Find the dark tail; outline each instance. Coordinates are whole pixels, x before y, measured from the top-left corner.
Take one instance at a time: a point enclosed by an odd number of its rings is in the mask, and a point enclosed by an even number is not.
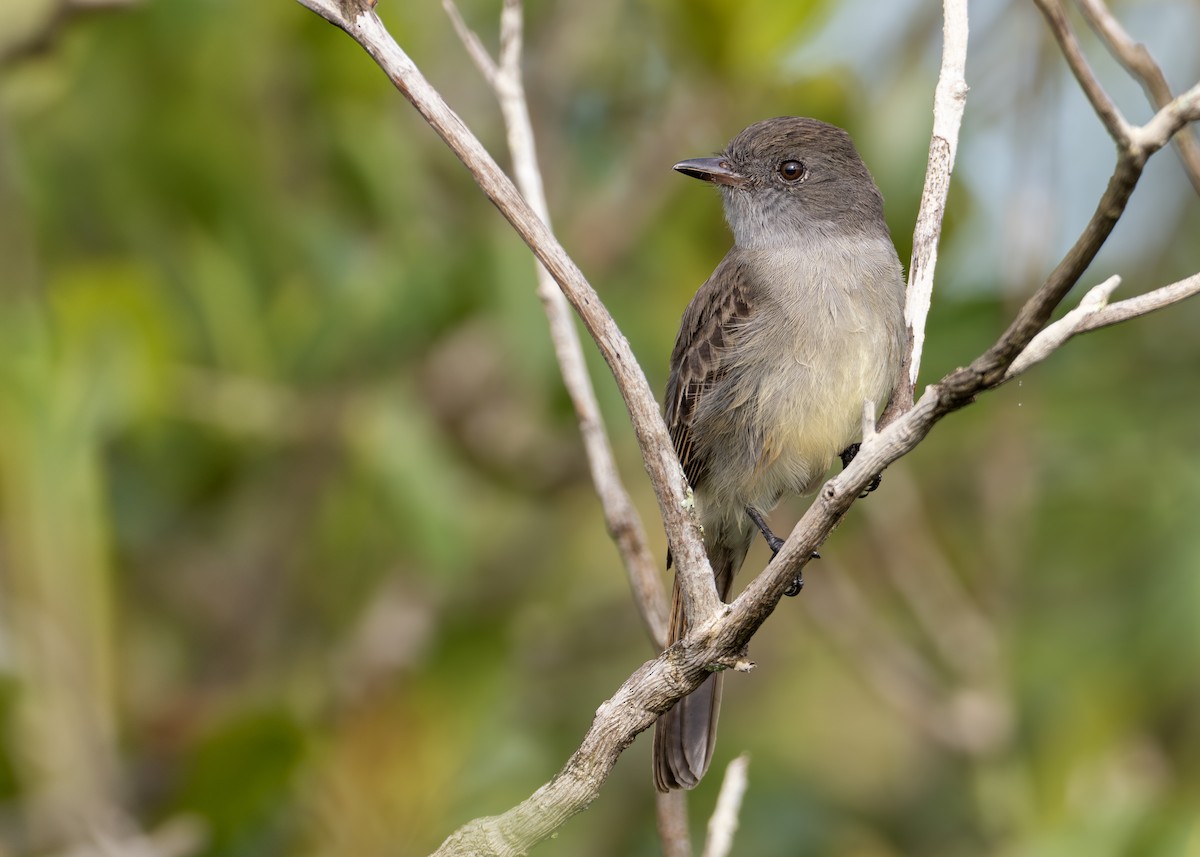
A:
[[[661,716],[655,726],[653,755],[655,786],[660,791],[694,788],[707,770],[713,755],[724,674],[716,671],[694,691]],[[710,562],[714,570],[718,595],[723,601],[728,599],[732,581],[745,556],[748,545],[732,546],[718,542],[708,547]],[[681,593],[677,578],[673,587],[668,647],[686,635],[687,629]]]

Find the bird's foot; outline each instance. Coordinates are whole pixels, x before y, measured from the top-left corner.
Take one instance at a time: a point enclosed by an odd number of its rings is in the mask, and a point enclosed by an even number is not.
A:
[[[745,511],[761,532],[772,552],[772,561],[776,557],[786,542],[773,533],[762,514],[755,508],[747,506]],[[803,574],[798,572],[785,590],[784,595],[791,597],[798,595],[804,585]],[[820,559],[820,554],[814,551],[811,555],[811,559]]]
[[[856,442],[850,445],[839,454],[844,470],[851,463],[859,451],[861,444]],[[881,483],[882,479],[882,473],[873,476],[873,477],[864,490],[859,496],[859,499],[865,498],[869,494],[875,491]]]
[[[799,594],[804,586],[804,580],[802,572],[797,572],[787,587],[784,591],[784,595],[788,597],[793,597]],[[820,554],[814,550],[811,555],[810,559],[821,559]]]

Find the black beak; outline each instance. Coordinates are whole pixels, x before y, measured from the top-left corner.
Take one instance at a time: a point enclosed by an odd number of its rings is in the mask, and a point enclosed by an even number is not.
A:
[[[674,165],[673,169],[691,177],[716,184],[731,187],[741,187],[747,183],[747,178],[733,169],[726,158],[696,158],[682,161]]]

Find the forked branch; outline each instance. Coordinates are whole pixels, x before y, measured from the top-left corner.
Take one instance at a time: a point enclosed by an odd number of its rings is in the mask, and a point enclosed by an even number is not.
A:
[[[1034,341],[1070,288],[1078,281],[1122,214],[1149,157],[1200,114],[1200,85],[1168,103],[1144,126],[1128,126],[1069,47],[1074,41],[1056,0],[1038,0],[1088,95],[1118,144],[1117,164],[1095,211],[1077,241],[995,344],[967,367],[952,372],[928,388],[913,407],[866,438],[852,464],[825,485],[776,558],[730,606],[721,605],[686,502],[684,482],[652,394],[623,337],[579,271],[521,195],[388,34],[365,0],[298,0],[342,28],[361,44],[472,172],[479,184],[550,272],[582,319],[611,367],[630,412],[655,490],[684,587],[691,631],[681,642],[639,667],[599,709],[580,746],[557,775],[520,804],[502,815],[474,820],[445,840],[437,855],[522,855],[595,798],[621,752],[664,711],[697,687],[714,669],[746,667],[745,648],[796,574],[874,476],[917,445],[937,421],[1010,378],[1070,337],[1056,335]],[[1076,333],[1118,320],[1118,314],[1104,315],[1128,302],[1105,308],[1097,295],[1066,326]],[[1194,278],[1139,299],[1138,309],[1164,305],[1196,292]],[[947,0],[947,27],[954,13],[966,24],[963,0]],[[931,164],[945,165],[947,178],[951,159],[931,157]],[[950,93],[960,100],[965,89]]]

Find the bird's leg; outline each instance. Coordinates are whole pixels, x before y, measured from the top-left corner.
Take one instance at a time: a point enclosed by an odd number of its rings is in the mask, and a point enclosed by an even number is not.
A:
[[[785,542],[773,533],[761,512],[751,506],[747,506],[745,510],[747,514],[759,530],[772,550],[773,558],[783,546]]]
[[[861,444],[857,442],[851,444],[839,454],[844,470],[851,463],[859,451]],[[875,491],[880,485],[882,478],[882,473],[875,474],[864,490],[859,496],[860,499]]]
[[[745,508],[747,514],[757,527],[767,542],[772,551],[773,559],[784,545],[785,541],[773,533],[761,512],[751,506]],[[794,579],[788,586],[784,593],[788,597],[797,595],[804,586],[803,578],[801,573],[797,573]],[[812,552],[812,559],[821,558],[817,552]]]

